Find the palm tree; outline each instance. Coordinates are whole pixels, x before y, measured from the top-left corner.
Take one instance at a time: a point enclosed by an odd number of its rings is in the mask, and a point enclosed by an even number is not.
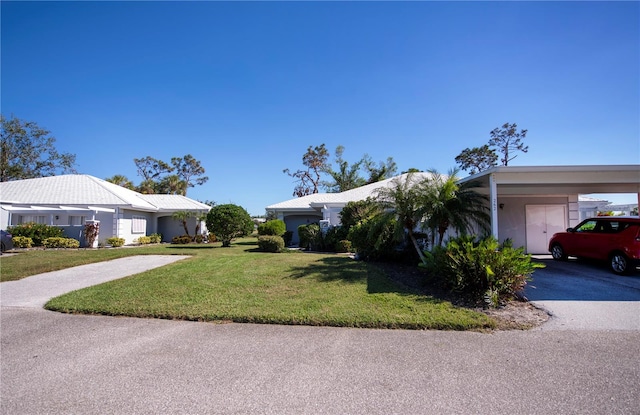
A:
[[[438,246],[442,245],[444,235],[450,227],[461,234],[474,231],[477,224],[482,230],[487,230],[490,222],[487,203],[488,197],[476,191],[480,183],[475,181],[460,183],[458,177],[459,169],[452,169],[446,177],[435,170],[429,170],[431,176],[422,183],[420,193],[423,198],[422,202],[427,208],[426,214],[428,218],[427,223],[432,233],[432,247],[434,244],[435,234],[438,233]]]
[[[183,227],[185,231],[185,235],[190,236],[189,233],[187,225],[187,220],[192,217],[194,217],[194,216],[193,212],[185,211],[177,211],[172,214],[172,219],[183,222],[182,223]]]
[[[105,181],[124,187],[128,189],[133,190],[135,188],[133,184],[126,176],[122,175],[115,175],[113,176],[105,179]]]
[[[186,196],[187,186],[187,182],[183,180],[177,175],[170,175],[165,177],[159,182],[158,187],[158,193],[166,194],[181,195]]]
[[[417,179],[414,173],[409,173],[391,180],[390,187],[383,187],[377,190],[377,199],[389,216],[397,218],[396,235],[398,239],[403,238],[406,233],[415,249],[421,261],[426,264],[426,259],[414,235],[414,231],[422,221],[427,211],[427,206],[423,204],[424,198],[421,194],[424,188],[422,184],[423,180]]]

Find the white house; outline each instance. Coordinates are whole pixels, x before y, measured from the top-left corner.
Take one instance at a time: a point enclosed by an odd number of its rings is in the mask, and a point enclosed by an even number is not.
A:
[[[42,223],[61,227],[67,237],[71,237],[83,241],[82,231],[86,220],[100,220],[100,230],[98,241],[103,244],[107,238],[114,237],[124,238],[127,244],[133,243],[137,238],[155,233],[161,233],[163,241],[169,241],[175,236],[184,234],[182,223],[171,218],[172,214],[178,211],[189,211],[195,214],[208,212],[211,206],[180,195],[147,195],[136,192],[89,175],[61,175],[0,183],[0,229],[28,222]],[[191,218],[187,224],[191,234],[196,228],[196,218]]]
[[[636,193],[640,201],[640,165],[590,165],[586,166],[497,166],[480,173],[464,178],[461,182],[474,180],[482,184],[478,190],[488,196],[491,219],[491,233],[500,240],[511,239],[515,246],[524,246],[528,253],[547,253],[548,241],[554,233],[576,225],[580,220],[579,195],[603,193]],[[333,225],[340,225],[339,211],[350,201],[361,200],[374,195],[377,188],[390,185],[393,179],[383,181],[340,193],[314,194],[271,205],[266,208],[286,223],[287,229],[294,232],[293,243],[297,242],[297,225],[327,220]]]

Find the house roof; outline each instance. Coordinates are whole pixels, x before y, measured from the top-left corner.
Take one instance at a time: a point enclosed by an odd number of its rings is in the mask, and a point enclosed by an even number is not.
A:
[[[363,200],[369,197],[374,197],[378,189],[385,187],[390,187],[395,183],[393,179],[403,178],[408,174],[404,174],[399,176],[338,193],[318,193],[292,199],[265,207],[268,210],[316,210],[313,208],[333,204],[340,205],[344,205],[349,202]],[[430,173],[422,172],[412,173],[416,179],[430,176]]]
[[[209,206],[182,196],[172,195],[144,195],[98,178],[88,175],[62,175],[5,182],[0,183],[0,201],[5,204],[66,205],[125,207],[145,211],[180,210],[208,210]]]

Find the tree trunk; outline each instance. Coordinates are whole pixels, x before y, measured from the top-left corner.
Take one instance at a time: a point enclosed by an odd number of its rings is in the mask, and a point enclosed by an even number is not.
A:
[[[409,236],[416,251],[417,252],[420,259],[423,264],[426,264],[426,258],[419,246],[411,230],[409,230]]]

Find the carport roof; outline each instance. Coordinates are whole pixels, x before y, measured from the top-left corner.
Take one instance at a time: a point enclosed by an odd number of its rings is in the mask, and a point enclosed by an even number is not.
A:
[[[577,165],[575,166],[497,166],[477,174],[466,177],[461,182],[477,180],[481,183],[483,188],[490,189],[492,179],[498,189],[498,194],[502,196],[509,195],[536,195],[619,193],[633,193],[640,194],[640,165]]]

